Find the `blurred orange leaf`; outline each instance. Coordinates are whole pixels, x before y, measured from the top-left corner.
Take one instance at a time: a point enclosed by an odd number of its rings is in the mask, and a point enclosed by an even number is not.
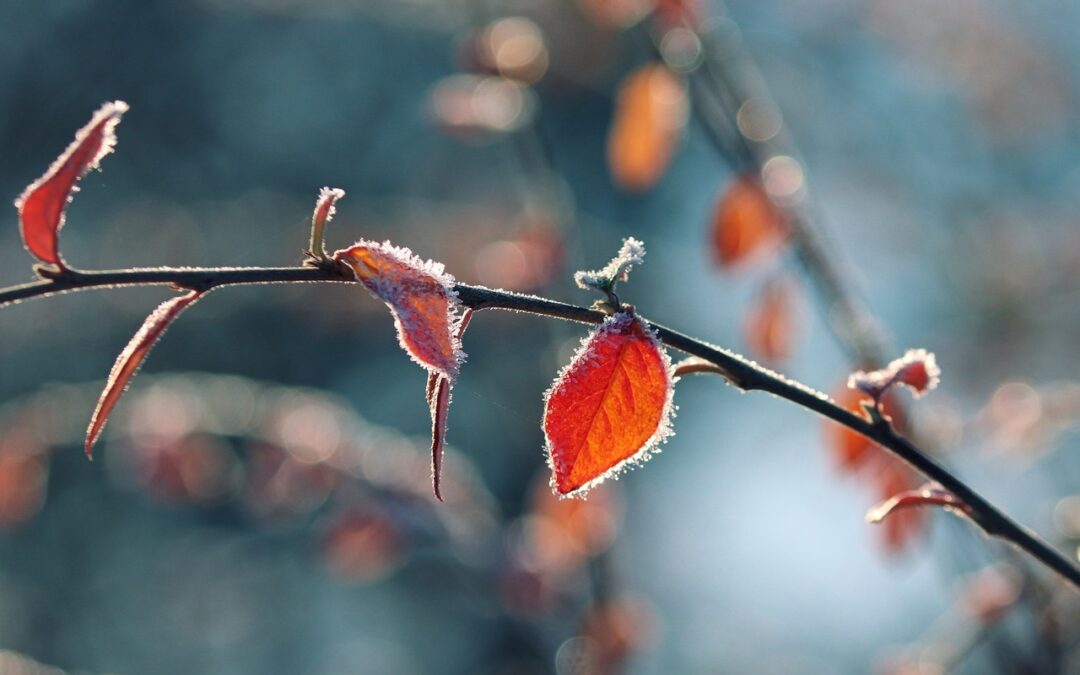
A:
[[[397,524],[383,514],[357,510],[340,514],[331,522],[324,535],[321,546],[324,562],[329,569],[345,580],[363,583],[371,583],[383,578],[395,570],[405,556],[407,544]]]
[[[853,471],[865,465],[872,457],[876,456],[874,443],[862,435],[842,425],[832,421],[825,421],[826,446],[839,467],[846,471]],[[849,388],[845,385],[835,393],[834,399],[841,407],[861,416],[865,416],[861,403],[870,399],[861,391]],[[906,423],[903,409],[892,392],[887,392],[883,398],[882,410],[892,421],[894,428],[901,431]]]
[[[744,336],[750,351],[767,362],[776,363],[784,360],[791,355],[798,327],[798,312],[796,290],[793,282],[787,279],[776,279],[766,285],[755,299],[748,311],[744,320]]]
[[[670,361],[647,325],[631,309],[611,316],[585,340],[569,365],[561,372],[547,396],[543,425],[552,475],[552,487],[560,496],[580,496],[629,464],[648,460],[650,451],[671,434],[670,423],[673,389]]]
[[[88,457],[92,457],[92,449],[105,425],[111,412],[150,351],[174,320],[188,307],[201,297],[203,293],[199,291],[192,291],[182,296],[178,296],[164,302],[151,313],[115,361],[88,428],[85,441],[85,451]]]
[[[716,206],[712,223],[711,242],[714,261],[724,267],[731,267],[748,261],[776,247],[782,240],[786,230],[786,218],[782,211],[770,200],[760,182],[751,176],[742,176],[733,181],[724,192]]]
[[[619,86],[614,115],[607,142],[608,164],[614,180],[620,187],[632,191],[644,191],[656,184],[669,164],[686,121],[688,108],[684,83],[665,65],[651,64],[642,67],[630,74]]]
[[[116,142],[115,129],[128,105],[122,101],[113,101],[102,106],[93,116],[89,123],[77,132],[74,140],[40,178],[31,183],[14,202],[19,214],[23,240],[30,253],[43,262],[63,267],[58,244],[59,230],[64,225],[66,205],[72,198],[78,180],[90,170],[97,167],[104,156],[112,152]]]
[[[546,478],[542,484],[538,480],[532,494],[532,506],[525,530],[530,564],[537,569],[554,574],[565,574],[579,568],[585,561],[606,551],[616,539],[621,519],[621,506],[618,492],[610,484],[591,491],[588,500],[560,499],[553,496]]]
[[[699,22],[701,13],[700,0],[654,0],[656,16],[663,30],[668,30],[685,25],[692,26]]]
[[[597,602],[589,609],[583,618],[581,626],[581,635],[585,639],[583,656],[590,667],[585,672],[612,674],[622,672],[628,659],[634,654],[649,646],[655,638],[656,626],[656,610],[647,600],[634,596],[620,596]]]
[[[423,260],[406,248],[393,246],[390,242],[377,243],[363,239],[350,248],[337,251],[332,258],[348,265],[362,284],[373,294],[385,302],[393,314],[400,345],[417,363],[432,373],[445,378],[452,384],[455,380],[464,357],[459,340],[454,334],[455,311],[459,303],[453,289],[454,279],[444,271],[442,264]]]

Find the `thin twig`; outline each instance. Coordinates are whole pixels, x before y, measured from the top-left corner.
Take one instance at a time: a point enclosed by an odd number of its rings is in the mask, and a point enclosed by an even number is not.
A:
[[[841,407],[824,394],[767,369],[730,351],[650,322],[660,340],[666,345],[715,364],[732,384],[744,390],[764,391],[785,399],[848,427],[887,449],[930,479],[936,481],[970,507],[971,518],[988,535],[1012,543],[1080,588],[1080,567],[1001,511],[955,475],[925,454],[883,420],[872,422]],[[166,285],[197,290],[243,284],[326,282],[350,282],[349,273],[333,264],[318,267],[250,268],[156,268],[92,272],[69,270],[40,281],[0,290],[0,308],[18,301],[95,288],[150,285]],[[600,311],[539,297],[457,283],[455,289],[462,304],[473,309],[504,309],[593,324],[601,323],[608,315]]]

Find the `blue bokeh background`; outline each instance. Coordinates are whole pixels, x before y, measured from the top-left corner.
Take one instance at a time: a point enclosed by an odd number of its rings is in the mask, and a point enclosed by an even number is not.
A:
[[[649,254],[623,295],[655,321],[742,351],[742,316],[761,284],[780,268],[798,269],[789,255],[736,274],[715,269],[708,252],[709,214],[733,173],[692,118],[664,180],[642,195],[614,186],[605,163],[605,142],[618,81],[648,57],[642,24],[621,32],[598,26],[571,0],[489,3],[487,17],[524,14],[543,30],[552,65],[535,92],[535,126],[556,176],[524,163],[514,134],[465,143],[435,125],[428,100],[437,81],[460,71],[462,37],[478,24],[475,3],[416,0],[202,0],[198,2],[48,0],[0,4],[0,195],[16,196],[42,170],[101,102],[117,98],[130,102],[116,154],[83,181],[63,232],[65,258],[83,269],[168,265],[283,265],[299,261],[314,195],[323,184],[346,188],[329,241],[388,238],[441,261],[465,283],[485,280],[474,252],[510,232],[538,205],[552,209],[565,238],[566,264],[543,294],[582,304],[591,301],[569,281],[573,269],[602,265],[626,235],[645,240]],[[1000,430],[1013,415],[986,408],[1003,383],[1025,392],[1080,380],[1075,352],[1080,340],[1080,41],[1080,5],[1063,2],[731,1],[728,8],[797,140],[834,254],[898,348],[928,347],[945,370],[941,387],[917,407],[947,462],[995,501],[1062,547],[1075,547],[1054,509],[1080,486],[1074,411],[1050,437]],[[301,524],[270,530],[218,510],[155,502],[110,480],[106,462],[84,463],[75,435],[54,456],[42,511],[0,537],[0,647],[78,672],[158,673],[545,672],[574,628],[573,613],[509,624],[495,609],[493,586],[448,578],[437,546],[372,584],[343,583],[320,568]],[[630,672],[860,673],[955,612],[955,578],[998,557],[970,526],[935,513],[929,538],[901,556],[886,557],[863,515],[877,496],[831,463],[815,416],[765,394],[740,394],[717,379],[690,378],[677,388],[677,434],[655,459],[620,479],[624,524],[611,556],[618,580],[654,607],[652,639],[631,661]],[[374,423],[423,442],[430,421],[420,393],[424,377],[397,348],[389,318],[356,287],[229,288],[211,295],[172,329],[147,363],[146,374],[201,370],[325,392]],[[479,316],[466,341],[470,359],[455,395],[449,440],[469,462],[505,521],[522,512],[542,463],[541,394],[584,329],[527,316]],[[99,382],[138,323],[167,293],[161,289],[126,289],[28,302],[0,311],[0,398],[11,412],[50,385]],[[852,367],[827,329],[814,291],[806,286],[796,352],[782,370],[814,387],[832,392]],[[32,279],[11,208],[0,231],[0,284]],[[996,672],[994,650],[974,650],[959,672]],[[52,412],[81,426],[93,401]],[[1029,649],[1031,635],[1017,619],[1013,647]]]

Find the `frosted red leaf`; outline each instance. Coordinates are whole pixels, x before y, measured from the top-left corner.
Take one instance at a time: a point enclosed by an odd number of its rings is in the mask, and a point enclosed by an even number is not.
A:
[[[115,361],[91,419],[85,441],[85,451],[88,457],[92,457],[92,449],[105,425],[111,412],[150,351],[174,320],[187,308],[202,296],[202,292],[192,291],[186,294],[169,299],[157,307],[147,318]]]
[[[747,312],[744,322],[744,336],[750,351],[767,362],[776,363],[790,357],[796,337],[798,319],[797,314],[798,310],[795,286],[789,279],[777,279],[766,285],[755,299]]]
[[[651,188],[662,176],[673,156],[687,118],[688,104],[684,85],[681,79],[664,65],[650,64],[637,69],[620,84],[616,100],[614,116],[607,140],[607,154],[609,167],[616,184],[627,190],[640,192]]]
[[[445,272],[442,264],[423,260],[406,248],[395,246],[389,242],[378,243],[362,239],[351,247],[336,252],[332,258],[349,266],[363,285],[373,294],[387,304],[394,318],[400,345],[415,361],[430,372],[448,379],[451,384],[455,381],[465,355],[454,332],[457,321],[455,314],[459,305],[452,276]]]
[[[725,190],[717,203],[713,216],[711,236],[711,245],[714,261],[724,267],[730,267],[750,261],[775,248],[783,239],[786,232],[786,216],[769,198],[760,182],[754,176],[741,176],[733,181]]]
[[[89,123],[77,132],[74,140],[41,177],[31,183],[14,202],[19,213],[22,237],[29,252],[43,262],[63,267],[58,245],[59,231],[65,222],[65,208],[76,190],[78,180],[92,169],[97,168],[102,158],[114,150],[116,141],[115,128],[128,106],[124,101],[114,101],[105,104],[95,113]]]
[[[848,387],[861,391],[877,400],[887,390],[895,385],[901,385],[911,389],[915,398],[919,398],[936,387],[940,379],[940,371],[934,354],[924,349],[909,350],[901,357],[891,362],[884,368],[868,372],[860,370],[849,376]]]
[[[624,311],[610,317],[595,331],[585,339],[569,365],[563,369],[547,394],[543,424],[549,465],[553,472],[551,484],[557,495],[578,497],[629,465],[645,461],[671,433],[673,378],[670,360],[647,325],[631,311]]]

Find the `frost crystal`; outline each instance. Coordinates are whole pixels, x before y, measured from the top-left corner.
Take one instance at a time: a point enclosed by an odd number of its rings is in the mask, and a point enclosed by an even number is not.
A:
[[[603,269],[594,271],[579,271],[575,273],[574,279],[579,288],[605,291],[610,290],[616,281],[626,281],[630,271],[634,265],[642,264],[645,253],[645,248],[642,242],[632,237],[625,239],[616,257],[611,260]]]

